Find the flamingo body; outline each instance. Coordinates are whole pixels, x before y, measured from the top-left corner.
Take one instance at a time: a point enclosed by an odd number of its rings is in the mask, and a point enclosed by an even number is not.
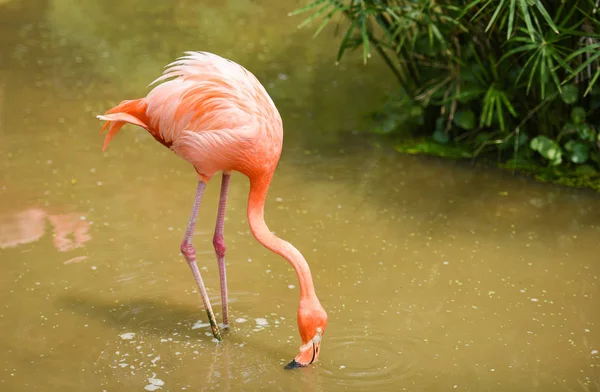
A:
[[[298,326],[303,344],[298,355],[286,368],[305,366],[317,360],[323,335],[327,322],[327,315],[316,296],[309,267],[301,253],[289,243],[277,237],[269,230],[264,221],[264,205],[269,185],[280,157],[283,139],[282,120],[272,100],[257,78],[240,65],[216,55],[204,52],[187,52],[185,56],[168,65],[163,74],[152,83],[156,85],[146,97],[122,102],[97,118],[107,121],[102,130],[109,129],[103,145],[103,151],[123,125],[130,123],[144,128],[159,142],[193,165],[200,179],[191,216],[181,249],[192,270],[209,317],[214,336],[220,340],[221,336],[196,261],[196,252],[191,243],[197,214],[206,183],[219,171],[224,172],[217,221],[213,242],[219,265],[224,324],[228,317],[225,265],[225,247],[223,230],[230,171],[237,171],[250,178],[250,192],[248,202],[248,219],[252,233],[264,246],[288,260],[299,278],[300,300],[298,311]]]
[[[112,122],[103,147],[104,150],[124,123],[131,123],[147,129],[157,141],[173,150],[177,155],[191,163],[202,178],[208,180],[219,171],[238,171],[250,177],[274,171],[281,153],[283,134],[281,118],[273,102],[256,77],[240,65],[213,54],[202,52],[187,52],[187,56],[169,65],[164,74],[150,84],[158,84],[145,98],[123,102],[99,118]]]

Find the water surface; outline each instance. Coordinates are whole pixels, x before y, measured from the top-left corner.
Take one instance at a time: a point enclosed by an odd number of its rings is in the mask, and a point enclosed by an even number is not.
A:
[[[391,80],[384,67],[376,61],[365,69],[357,52],[337,67],[334,62],[336,43],[333,29],[314,42],[286,13],[300,4],[294,1],[160,2],[127,1],[13,1],[0,2],[0,291],[0,389],[8,391],[65,391],[198,390],[349,391],[353,390],[600,391],[600,316],[599,310],[600,198],[595,193],[539,184],[504,173],[443,160],[397,155],[355,134],[367,126],[366,114],[383,102]],[[209,50],[245,64],[263,81],[282,113],[286,131],[284,153],[268,197],[266,212],[270,228],[302,250],[311,265],[318,293],[330,319],[318,365],[296,371],[282,370],[300,344],[295,320],[298,296],[296,277],[285,261],[256,243],[247,226],[245,211],[248,183],[242,175],[233,174],[226,223],[227,262],[233,324],[220,345],[213,342],[195,286],[179,250],[196,186],[194,170],[143,132],[127,126],[105,153],[100,152],[99,122],[93,116],[123,99],[141,96],[165,64],[186,50]],[[217,265],[211,243],[219,189],[217,178],[208,188],[200,214],[195,243],[202,272],[219,319],[220,311]]]

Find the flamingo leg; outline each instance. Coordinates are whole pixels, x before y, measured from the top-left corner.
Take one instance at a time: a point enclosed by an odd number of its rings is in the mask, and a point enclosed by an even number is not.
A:
[[[194,231],[198,213],[202,198],[206,185],[203,181],[199,181],[193,206],[192,212],[181,247],[181,251],[192,271],[195,280],[198,286],[200,294],[207,312],[212,331],[215,338],[220,341],[222,340],[221,334],[207,294],[205,286],[196,262],[196,252],[192,244],[192,238]]]
[[[225,258],[226,248],[224,240],[224,222],[228,190],[231,174],[227,173],[223,173],[221,187],[219,204],[216,225],[213,239],[213,243],[218,262],[220,278],[223,319],[223,323],[225,327],[228,327],[228,299]]]

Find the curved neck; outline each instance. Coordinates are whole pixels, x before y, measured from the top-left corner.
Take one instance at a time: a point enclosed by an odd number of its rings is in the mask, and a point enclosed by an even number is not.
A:
[[[248,219],[251,230],[255,238],[263,245],[270,250],[282,256],[291,264],[297,275],[299,282],[300,295],[301,299],[316,299],[316,295],[309,266],[302,254],[291,244],[279,238],[272,233],[267,226],[264,219],[264,205],[272,174],[265,176],[258,176],[254,178],[250,178],[250,192],[248,202]]]

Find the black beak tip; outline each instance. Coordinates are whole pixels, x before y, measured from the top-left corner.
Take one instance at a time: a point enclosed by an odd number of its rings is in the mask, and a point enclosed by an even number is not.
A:
[[[287,370],[292,369],[302,367],[304,366],[299,363],[294,360],[296,359],[294,359],[283,368]]]

